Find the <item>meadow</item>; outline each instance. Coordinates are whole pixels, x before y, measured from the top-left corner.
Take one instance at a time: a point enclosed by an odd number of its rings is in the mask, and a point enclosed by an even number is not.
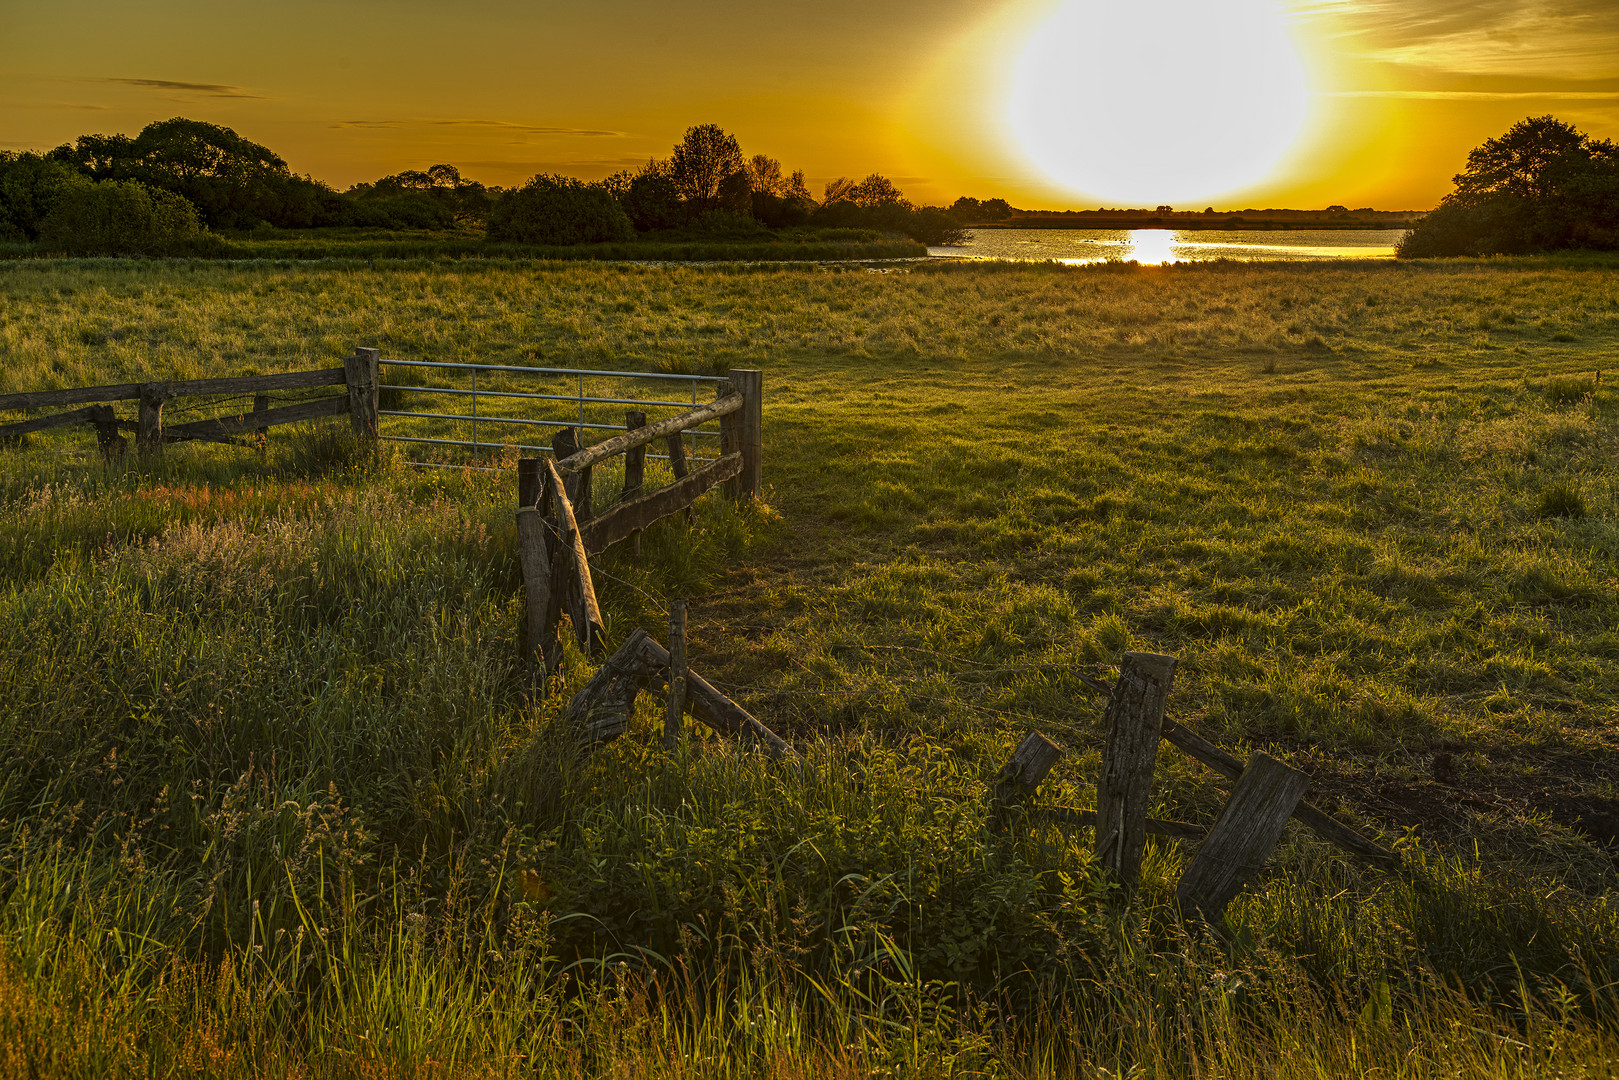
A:
[[[63,431],[0,450],[0,1068],[5,1075],[426,1076],[1611,1076],[1619,1071],[1619,515],[1612,464],[1619,444],[1619,274],[1603,259],[1200,265],[671,266],[357,259],[345,261],[19,261],[0,265],[0,391],[327,366],[358,344],[396,358],[713,373],[758,366],[765,380],[765,500],[739,509],[714,496],[598,564],[610,647],[640,625],[662,638],[667,600],[690,598],[692,665],[804,751],[795,766],[693,732],[673,756],[658,747],[659,703],[643,698],[631,735],[581,759],[553,737],[550,725],[595,664],[570,652],[559,681],[537,696],[519,659],[521,600],[510,472],[426,471],[355,451],[340,427],[274,436],[265,448],[173,446],[158,460],[103,467],[89,434]],[[1077,808],[1092,803],[1103,708],[1080,675],[1106,679],[1126,648],[1180,657],[1169,715],[1237,754],[1266,750],[1311,774],[1311,799],[1399,850],[1396,869],[1362,866],[1295,826],[1219,932],[1177,917],[1171,895],[1188,850],[1150,839],[1140,894],[1126,901],[1090,866],[1091,832],[1022,816],[993,830],[985,786],[1025,730],[1037,727],[1068,749],[1040,799]],[[1226,789],[1167,747],[1159,757],[1155,817],[1211,821]]]

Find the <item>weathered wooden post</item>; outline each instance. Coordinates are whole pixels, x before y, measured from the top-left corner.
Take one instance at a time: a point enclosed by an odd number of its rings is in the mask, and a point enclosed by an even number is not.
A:
[[[1107,729],[1100,777],[1097,784],[1097,858],[1112,871],[1125,890],[1132,890],[1138,881],[1157,746],[1160,742],[1165,705],[1177,660],[1168,655],[1128,652],[1123,655],[1118,679],[1106,712]]]
[[[677,481],[687,476],[688,468],[685,453],[683,432],[675,432],[666,436],[665,442],[670,467],[674,477]],[[689,523],[694,519],[694,512],[689,504],[684,511],[685,520]]]
[[[593,515],[591,501],[593,479],[591,466],[568,473],[563,479],[563,488],[570,503],[575,520],[580,523],[590,520]],[[568,427],[558,430],[552,439],[553,454],[555,461],[561,462],[582,449],[574,428]]]
[[[162,407],[168,396],[166,382],[148,382],[140,386],[137,441],[139,451],[144,455],[160,453],[162,448]]]
[[[1280,838],[1288,818],[1292,816],[1310,782],[1305,775],[1262,753],[1256,753],[1242,772],[1223,811],[1198,850],[1177,886],[1176,897],[1182,907],[1214,922],[1246,882],[1259,871]]]
[[[118,431],[116,417],[112,406],[108,405],[93,406],[94,414],[92,421],[96,428],[98,446],[107,465],[122,459],[127,449],[127,441]]]
[[[998,830],[1003,827],[1009,809],[1033,794],[1050,770],[1061,757],[1062,751],[1057,745],[1037,731],[1030,731],[1015,749],[1013,754],[997,775],[992,792],[991,826]]]
[[[628,500],[640,494],[643,485],[646,454],[646,445],[642,444],[625,451],[624,481],[620,501]],[[644,411],[630,410],[626,412],[626,430],[631,431],[646,426],[646,415]],[[633,552],[637,558],[641,553],[641,530],[637,529],[632,536]]]
[[[762,481],[762,371],[755,369],[731,369],[728,373],[731,389],[741,394],[743,401],[741,410],[722,419],[722,430],[727,425],[733,433],[725,452],[739,451],[743,457],[742,470],[737,477],[727,483],[727,491],[733,499],[756,499],[760,497]]]
[[[375,444],[379,435],[380,361],[380,349],[357,347],[354,354],[344,358],[345,383],[347,387],[351,422],[356,439],[362,444]]]
[[[567,595],[571,604],[570,614],[581,650],[587,655],[594,655],[599,647],[604,625],[595,593],[586,550],[575,511],[568,497],[564,480],[553,462],[546,460],[544,464],[550,477],[557,525],[560,534],[558,551],[552,561],[553,570],[565,566]],[[556,589],[558,585],[554,574],[551,588]]]
[[[687,602],[681,598],[671,601],[669,620],[669,654],[668,697],[664,733],[665,750],[672,751],[678,747],[682,715],[685,708],[687,673],[686,639],[687,621]]]
[[[541,663],[547,671],[554,665],[559,644],[554,631],[554,620],[547,622],[547,614],[551,606],[551,562],[544,521],[537,505],[543,490],[543,464],[539,458],[522,458],[518,463],[518,505],[516,518],[519,540],[520,566],[524,581],[526,608],[526,647],[529,661]]]

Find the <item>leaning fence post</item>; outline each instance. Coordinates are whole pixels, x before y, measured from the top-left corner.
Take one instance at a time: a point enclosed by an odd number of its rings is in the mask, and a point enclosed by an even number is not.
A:
[[[735,444],[730,448],[742,453],[742,470],[734,480],[729,483],[728,490],[734,499],[756,499],[760,497],[762,481],[762,371],[755,369],[732,369],[727,373],[732,389],[743,396],[742,408],[735,414],[734,431]]]
[[[686,635],[687,625],[687,605],[684,599],[671,600],[669,619],[669,667],[667,712],[665,720],[664,743],[666,750],[673,751],[678,745],[682,716],[685,706],[687,671]]]
[[[1156,753],[1161,736],[1165,704],[1172,682],[1176,659],[1167,655],[1128,652],[1123,655],[1118,679],[1105,714],[1107,727],[1101,773],[1097,785],[1097,856],[1127,891],[1138,882]]]
[[[380,349],[360,347],[355,349],[355,354],[344,358],[345,382],[347,387],[351,422],[357,441],[374,443],[379,437]]]
[[[1255,753],[1242,772],[1223,811],[1194,856],[1177,887],[1176,898],[1183,909],[1200,914],[1210,921],[1216,920],[1249,879],[1257,873],[1280,838],[1287,822],[1310,783],[1305,775],[1263,753]]]
[[[161,382],[149,382],[140,386],[139,393],[138,431],[137,437],[138,447],[142,454],[160,453],[162,446],[162,408],[167,396],[166,384]]]

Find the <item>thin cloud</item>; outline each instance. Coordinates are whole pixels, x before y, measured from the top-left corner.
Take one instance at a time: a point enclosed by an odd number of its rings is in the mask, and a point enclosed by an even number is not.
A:
[[[469,127],[521,132],[528,135],[607,138],[625,137],[627,133],[618,131],[560,126],[531,125],[502,121],[467,118],[424,119],[402,120],[344,120],[332,122],[331,127],[341,129],[389,129],[409,126],[430,127]]]
[[[112,77],[98,80],[105,83],[124,85],[142,88],[203,95],[212,97],[263,100],[262,95],[251,93],[242,87],[224,84],[198,83],[174,80]]]
[[[1500,100],[1504,101],[1537,99],[1550,100],[1619,100],[1619,91],[1476,91],[1379,89],[1375,90],[1352,90],[1324,92],[1322,96],[1335,97],[1358,97],[1436,100],[1476,100],[1483,101]]]

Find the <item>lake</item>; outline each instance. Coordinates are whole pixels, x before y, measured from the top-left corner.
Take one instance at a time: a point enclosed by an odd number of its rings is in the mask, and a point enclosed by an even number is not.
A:
[[[1395,245],[1406,230],[1238,230],[1226,231],[1184,230],[984,229],[970,231],[968,242],[960,246],[930,246],[930,256],[1019,261],[1056,261],[1075,264],[1133,260],[1145,264],[1225,259],[1245,261],[1360,259],[1393,259]]]

